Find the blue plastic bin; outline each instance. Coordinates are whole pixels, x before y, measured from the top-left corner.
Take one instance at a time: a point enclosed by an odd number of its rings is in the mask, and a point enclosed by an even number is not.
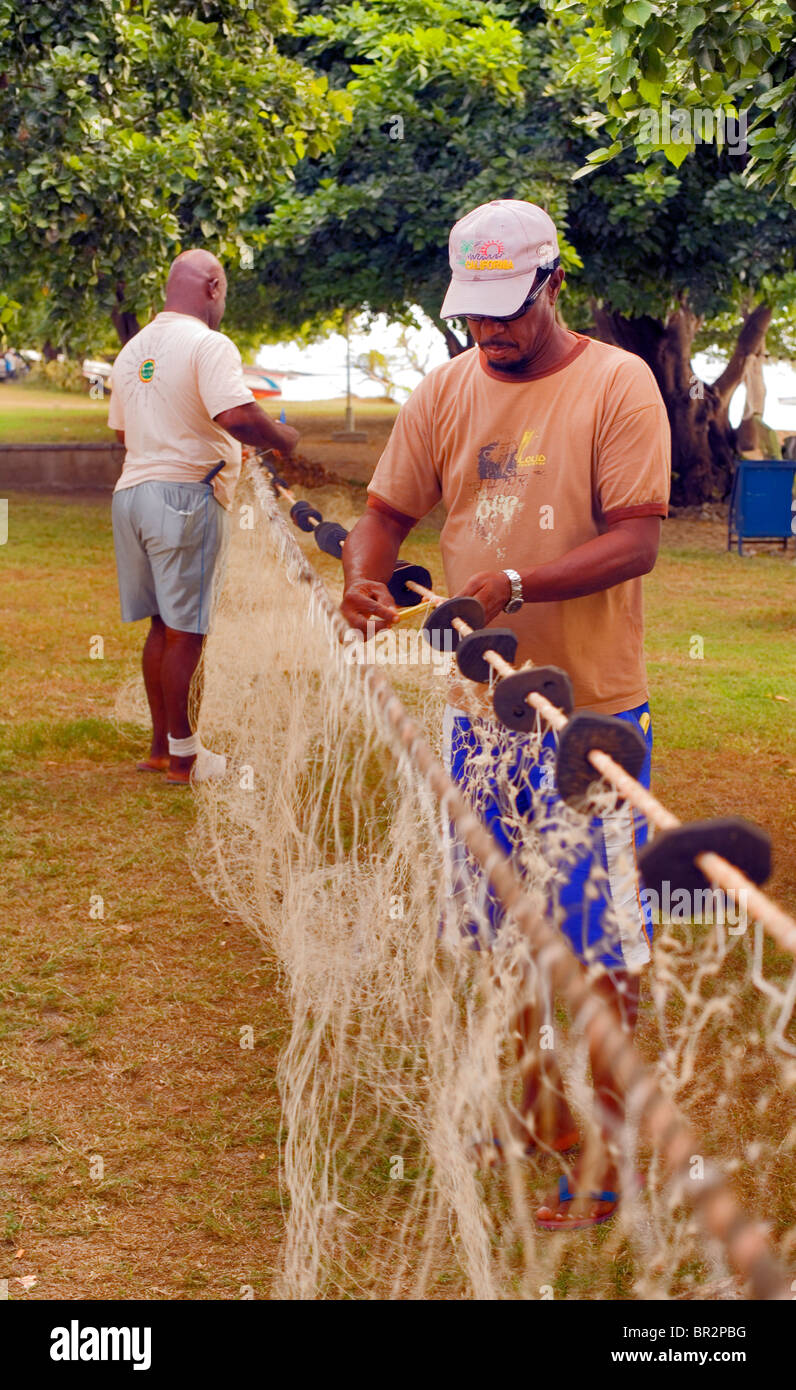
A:
[[[796,504],[794,500],[794,479],[796,475],[796,462],[774,460],[740,459],[736,465],[730,498],[728,524],[728,550],[737,542],[739,555],[743,555],[743,540],[771,541],[782,540],[784,550],[790,537],[796,537]]]

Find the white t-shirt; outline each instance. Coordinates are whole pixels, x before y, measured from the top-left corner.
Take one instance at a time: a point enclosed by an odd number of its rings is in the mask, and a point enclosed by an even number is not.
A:
[[[121,349],[114,363],[111,380],[112,394],[108,420],[110,428],[125,432],[126,457],[116,490],[128,488],[146,481],[197,482],[222,458],[226,465],[212,482],[217,500],[229,509],[241,466],[241,444],[214,422],[214,415],[255,400],[244,382],[241,355],[231,340],[192,315],[170,311],[160,313]]]

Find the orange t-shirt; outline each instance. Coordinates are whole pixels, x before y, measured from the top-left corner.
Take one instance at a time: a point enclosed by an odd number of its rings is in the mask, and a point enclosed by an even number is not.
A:
[[[666,411],[651,371],[638,356],[574,333],[572,352],[558,367],[542,375],[511,381],[491,370],[477,348],[465,352],[427,374],[402,409],[368,488],[372,501],[419,520],[441,500],[448,511],[440,539],[448,593],[455,594],[478,571],[512,568],[521,572],[551,562],[605,531],[610,523],[627,517],[666,516],[670,484],[670,433]],[[499,614],[493,625],[510,627],[518,634],[517,664],[555,665],[567,671],[573,683],[576,707],[610,714],[633,708],[648,698],[643,643],[642,580],[638,577],[590,595],[561,601],[526,603],[517,614]]]

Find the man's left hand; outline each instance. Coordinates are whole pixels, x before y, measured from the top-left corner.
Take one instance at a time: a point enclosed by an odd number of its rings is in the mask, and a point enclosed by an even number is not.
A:
[[[503,571],[486,571],[475,574],[459,592],[461,595],[472,596],[480,600],[485,612],[487,625],[501,613],[511,596],[511,581]]]

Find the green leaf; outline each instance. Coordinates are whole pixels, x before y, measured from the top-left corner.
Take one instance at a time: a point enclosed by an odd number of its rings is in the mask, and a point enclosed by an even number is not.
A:
[[[662,84],[649,81],[647,78],[642,77],[638,81],[638,89],[641,94],[649,104],[656,107],[660,107],[663,88]]]
[[[652,5],[645,0],[631,0],[631,3],[627,4],[623,7],[623,18],[640,27],[644,26],[653,13]]]
[[[693,148],[693,144],[674,144],[670,143],[661,146],[664,154],[668,162],[678,168],[682,165],[688,154],[692,152]]]
[[[738,36],[731,41],[731,51],[741,64],[745,64],[751,51],[751,43],[749,39],[743,36]]]
[[[666,66],[659,52],[656,47],[652,46],[645,50],[642,60],[643,76],[653,82],[665,83],[666,78]]]
[[[785,88],[788,84],[781,84],[759,95],[756,99],[756,105],[764,109],[776,105],[780,105],[785,94]]]
[[[602,147],[597,150],[592,152],[587,156],[587,160],[590,165],[594,165],[601,164],[615,157],[622,149],[622,143],[617,141],[606,147]]]

